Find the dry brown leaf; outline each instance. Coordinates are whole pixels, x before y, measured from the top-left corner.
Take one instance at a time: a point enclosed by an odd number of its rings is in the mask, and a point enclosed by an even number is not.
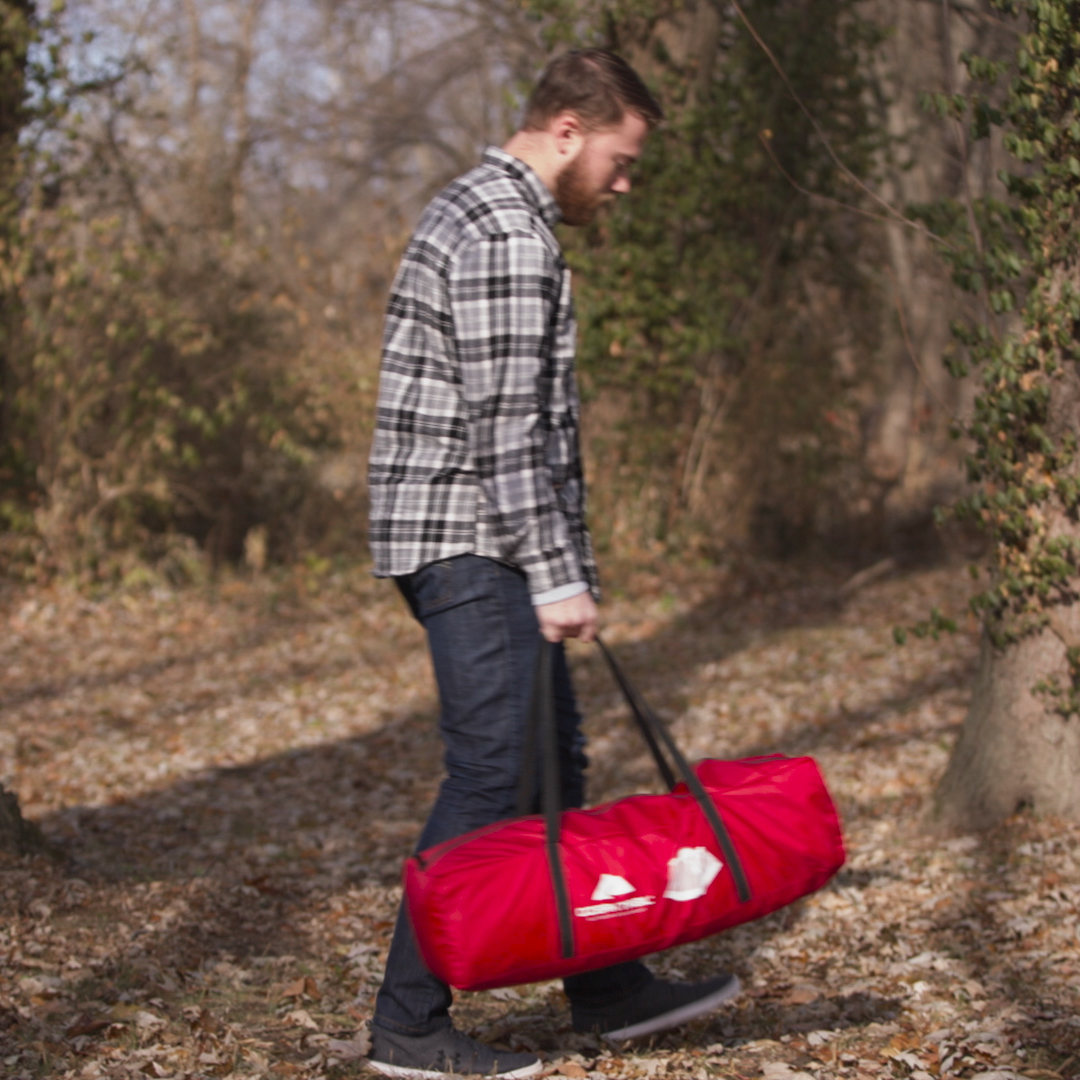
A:
[[[286,1014],[283,1018],[286,1023],[296,1026],[302,1027],[308,1030],[319,1031],[319,1026],[307,1010],[301,1009],[295,1009]]]
[[[114,1021],[108,1018],[87,1019],[81,1018],[65,1031],[65,1036],[70,1039],[80,1036],[95,1034],[108,1028]]]
[[[762,1075],[765,1080],[813,1080],[813,1076],[807,1072],[795,1070],[792,1066],[784,1062],[767,1062],[762,1067]]]
[[[371,1040],[367,1032],[359,1032],[350,1039],[346,1040],[330,1038],[327,1043],[325,1049],[328,1054],[342,1061],[353,1061],[365,1058],[369,1053]]]
[[[296,997],[297,998],[301,997],[306,993],[308,979],[304,977],[300,977],[279,990],[277,997],[281,999]]]
[[[219,1034],[223,1027],[221,1021],[205,1008],[195,1007],[187,1007],[184,1011],[184,1016],[189,1022],[192,1031],[209,1035]]]
[[[575,1061],[560,1062],[556,1067],[556,1072],[560,1075],[580,1080],[588,1076],[588,1071],[585,1067]]]
[[[139,1010],[134,1017],[135,1024],[140,1033],[144,1035],[161,1029],[166,1026],[166,1021],[152,1013],[144,1010]]]
[[[899,1033],[891,1037],[887,1045],[886,1053],[906,1051],[921,1048],[921,1040],[918,1035],[911,1033]]]

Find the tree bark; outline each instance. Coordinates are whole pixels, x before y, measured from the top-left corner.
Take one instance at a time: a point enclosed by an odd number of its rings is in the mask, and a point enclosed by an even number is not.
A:
[[[26,72],[29,31],[35,17],[35,6],[31,0],[0,0],[0,234],[7,234],[12,225],[17,179],[16,160],[19,135],[27,119],[26,98]],[[0,295],[0,446],[9,440],[12,426],[12,405],[15,395],[15,382],[9,355],[10,331],[17,318],[10,295]]]
[[[973,696],[958,742],[933,801],[930,824],[951,832],[988,828],[1021,809],[1080,821],[1080,715],[1064,716],[1055,711],[1056,699],[1036,689],[1040,683],[1053,682],[1066,689],[1071,682],[1067,651],[1080,645],[1080,605],[1076,578],[1049,601],[1045,609],[1048,627],[1001,648],[995,648],[985,636]],[[1075,363],[1066,362],[1051,379],[1046,431],[1058,445],[1080,429],[1080,373]],[[1039,508],[1047,519],[1049,539],[1080,540],[1080,523],[1056,501]],[[1059,301],[1066,282],[1080,288],[1080,267],[1058,267],[1047,296],[1051,305]],[[1074,478],[1080,470],[1080,460],[1074,460],[1067,470]]]
[[[33,854],[54,854],[54,849],[34,822],[28,821],[22,816],[17,797],[0,785],[0,851],[16,855]]]
[[[966,832],[990,828],[1018,811],[1028,809],[1040,814],[1080,820],[1080,717],[1065,718],[1053,712],[1046,698],[1033,692],[1038,681],[1054,674],[1067,681],[1065,646],[1052,631],[1048,630],[999,650],[984,638],[972,701],[958,741],[934,798],[930,819],[931,827],[950,832]]]

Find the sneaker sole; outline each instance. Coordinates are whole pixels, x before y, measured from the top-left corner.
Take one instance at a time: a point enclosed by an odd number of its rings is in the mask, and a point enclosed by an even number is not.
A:
[[[476,1075],[393,1065],[368,1058],[367,1066],[384,1075],[409,1080],[445,1080],[449,1077]],[[493,1080],[524,1080],[541,1072],[544,1065],[540,1060],[515,1070],[490,1074],[481,1074]]]
[[[647,1020],[605,1033],[604,1038],[613,1041],[620,1041],[652,1034],[685,1023],[709,1012],[738,995],[741,990],[741,984],[737,976],[732,975],[729,981],[722,987],[711,994],[665,1013],[652,1017]]]

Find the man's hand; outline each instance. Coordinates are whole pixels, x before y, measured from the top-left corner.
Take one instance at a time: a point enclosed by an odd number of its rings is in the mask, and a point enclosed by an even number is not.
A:
[[[598,624],[598,609],[590,593],[586,591],[567,599],[534,607],[542,635],[550,642],[557,643],[567,638],[576,637],[587,643],[595,640]]]

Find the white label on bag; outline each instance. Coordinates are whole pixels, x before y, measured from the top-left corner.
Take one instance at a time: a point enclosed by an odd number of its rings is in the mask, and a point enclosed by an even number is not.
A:
[[[635,888],[623,877],[604,873],[600,875],[599,879],[591,897],[591,901],[598,902],[611,900],[617,897],[624,896],[636,892]]]
[[[652,895],[629,896],[637,891],[629,881],[618,875],[601,873],[591,896],[592,904],[575,908],[574,913],[577,917],[592,920],[627,915],[652,906],[656,903],[656,897]]]
[[[678,901],[690,901],[704,896],[712,883],[723,867],[723,863],[704,847],[681,848],[668,864],[668,883],[663,896]]]
[[[628,899],[579,907],[574,909],[574,913],[577,917],[588,919],[608,918],[617,916],[628,915],[640,910],[653,906],[656,902],[655,896],[647,895],[632,897]]]

